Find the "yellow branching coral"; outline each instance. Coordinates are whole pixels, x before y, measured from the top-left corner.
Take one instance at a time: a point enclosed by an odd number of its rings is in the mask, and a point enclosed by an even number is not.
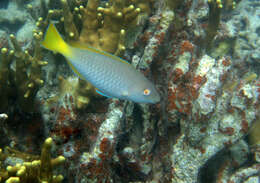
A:
[[[76,40],[77,41],[79,37],[79,34],[75,24],[74,25],[73,15],[70,11],[69,7],[66,0],[61,0],[63,11],[63,17],[67,17],[64,19],[63,18],[64,24],[65,32],[68,38],[72,40]]]
[[[10,82],[10,78],[12,78],[13,73],[10,68],[14,54],[14,52],[13,50],[9,52],[7,48],[2,48],[1,50],[0,61],[1,59],[0,66],[0,99],[1,101],[0,110],[6,109],[8,105],[8,98],[13,95],[14,91],[12,90],[12,86]]]
[[[4,153],[0,148],[0,183],[32,183],[30,182],[40,183],[44,182],[49,183],[60,183],[63,179],[63,175],[53,175],[53,169],[60,164],[64,163],[65,159],[62,155],[54,159],[51,159],[51,147],[53,143],[52,138],[47,138],[44,143],[42,148],[40,157],[38,156],[28,154],[17,151],[10,148],[6,148]],[[12,166],[3,167],[3,162],[8,158],[19,158],[23,160],[23,163],[16,163],[16,165]]]
[[[24,109],[30,109],[29,105],[30,106],[33,106],[34,99],[38,90],[40,86],[42,86],[44,82],[41,78],[41,67],[47,65],[47,61],[41,61],[42,55],[41,57],[40,45],[36,43],[35,48],[34,54],[32,57],[28,52],[28,51],[23,52],[21,48],[18,44],[14,36],[15,35],[10,35],[11,41],[13,43],[14,49],[14,55],[16,62],[15,82],[18,90],[18,99],[19,103],[23,110]],[[26,67],[27,69],[29,65],[30,69],[30,73],[26,73]],[[43,36],[41,35],[35,35],[35,37],[39,36]]]
[[[124,8],[124,7],[123,3],[114,3],[117,4],[108,8],[103,8],[99,7],[98,10],[104,14],[104,20],[103,27],[98,30],[99,36],[100,34],[99,41],[99,45],[102,49],[103,50],[111,53],[115,53],[115,55],[120,55],[125,49],[124,42],[125,34],[125,30],[129,24],[130,25],[132,21],[133,22],[140,11],[141,11],[139,7],[135,9],[133,5],[131,5],[128,7]],[[111,43],[116,43],[114,44],[109,44]],[[127,22],[129,23],[128,25]]]
[[[234,9],[236,5],[236,2],[233,0],[229,0],[225,1],[221,0],[208,0],[209,11],[208,20],[208,26],[206,30],[206,35],[204,43],[204,47],[208,49],[208,51],[211,47],[212,40],[213,40],[217,33],[220,23],[220,18],[222,9]]]
[[[63,16],[65,31],[69,38],[73,40],[77,40],[82,43],[96,48],[116,55],[120,55],[125,49],[124,43],[127,30],[132,27],[137,26],[138,20],[138,15],[145,13],[150,13],[150,0],[111,0],[106,3],[104,7],[101,5],[100,0],[89,0],[86,5],[86,7],[83,5],[73,8],[80,18],[82,22],[82,28],[79,34],[74,22],[72,14],[69,10],[68,5],[66,0],[61,0],[63,7]]]
[[[41,55],[41,50],[40,45],[37,41],[41,38],[42,34],[36,34],[34,35],[36,42],[33,56],[30,55],[28,51],[23,51],[21,47],[18,43],[14,35],[11,33],[10,38],[14,49],[8,52],[8,48],[2,48],[1,52],[1,56],[2,62],[0,70],[1,70],[0,78],[1,88],[0,93],[1,97],[6,97],[2,101],[0,108],[4,109],[7,107],[10,97],[18,97],[18,104],[22,110],[27,111],[27,112],[32,111],[35,97],[40,87],[44,83],[41,77],[41,67],[46,65],[48,63],[41,60],[42,56]],[[15,62],[15,67],[14,71],[11,67],[11,64]]]
[[[208,49],[212,47],[210,46],[212,41],[216,35],[219,27],[220,21],[221,9],[223,6],[221,0],[208,0],[209,11],[208,22],[208,26],[206,30],[206,37],[204,43],[204,47]]]

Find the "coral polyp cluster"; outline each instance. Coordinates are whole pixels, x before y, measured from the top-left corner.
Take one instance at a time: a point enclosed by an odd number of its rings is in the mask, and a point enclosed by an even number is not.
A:
[[[17,103],[22,110],[29,112],[34,110],[35,98],[38,91],[41,86],[43,86],[44,82],[42,79],[42,67],[47,65],[49,63],[42,60],[41,49],[39,43],[40,35],[35,35],[36,42],[33,55],[32,57],[28,50],[23,51],[21,47],[12,33],[10,37],[12,44],[13,50],[12,48],[9,52],[8,48],[1,48],[1,74],[0,78],[1,82],[1,89],[0,94],[2,98],[2,102],[0,106],[1,110],[5,109],[11,102],[12,98],[17,98]],[[12,67],[13,63],[15,65],[14,70]]]
[[[137,1],[132,1],[118,0],[110,1],[103,3],[99,0],[89,0],[86,4],[82,3],[78,3],[74,8],[74,12],[72,13],[68,4],[67,0],[61,0],[62,9],[62,13],[60,15],[64,24],[64,28],[66,36],[69,40],[78,41],[82,43],[107,52],[112,53],[116,55],[120,55],[124,52],[125,48],[125,43],[126,33],[140,24],[141,17],[149,14],[150,10],[151,2],[147,0]],[[49,15],[45,22],[41,17],[37,24],[40,27],[46,27],[46,22],[49,22],[49,17],[54,16],[56,10],[50,10]],[[80,30],[77,21],[77,18],[81,21],[82,27]],[[73,15],[77,16],[75,19]]]

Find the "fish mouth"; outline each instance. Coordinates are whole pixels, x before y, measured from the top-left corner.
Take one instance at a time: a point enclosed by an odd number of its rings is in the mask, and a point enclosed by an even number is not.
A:
[[[155,100],[155,104],[156,103],[160,102],[161,99],[160,96],[156,98],[158,99]]]
[[[159,94],[157,94],[153,99],[152,103],[154,104],[160,102],[161,98]]]

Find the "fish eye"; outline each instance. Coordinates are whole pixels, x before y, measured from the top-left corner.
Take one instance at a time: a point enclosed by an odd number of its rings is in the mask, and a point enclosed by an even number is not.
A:
[[[144,95],[146,96],[150,95],[151,91],[149,89],[145,89],[143,92]]]

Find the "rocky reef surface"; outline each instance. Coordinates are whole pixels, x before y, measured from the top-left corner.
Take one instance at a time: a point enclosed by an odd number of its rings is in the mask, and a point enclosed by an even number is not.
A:
[[[37,0],[1,0],[0,5],[0,174],[0,183],[27,182],[107,182],[124,183],[128,182],[197,183],[258,183],[260,179],[260,121],[259,116],[260,82],[259,78],[260,64],[260,2],[256,0],[227,1],[215,0],[158,0]],[[75,76],[62,56],[44,49],[41,45],[41,41],[50,22],[54,23],[63,37],[68,42],[78,42],[118,56],[128,61],[154,83],[161,96],[161,101],[156,104],[142,104],[104,97],[97,94],[94,87],[86,81]],[[51,159],[51,155],[58,158]]]

